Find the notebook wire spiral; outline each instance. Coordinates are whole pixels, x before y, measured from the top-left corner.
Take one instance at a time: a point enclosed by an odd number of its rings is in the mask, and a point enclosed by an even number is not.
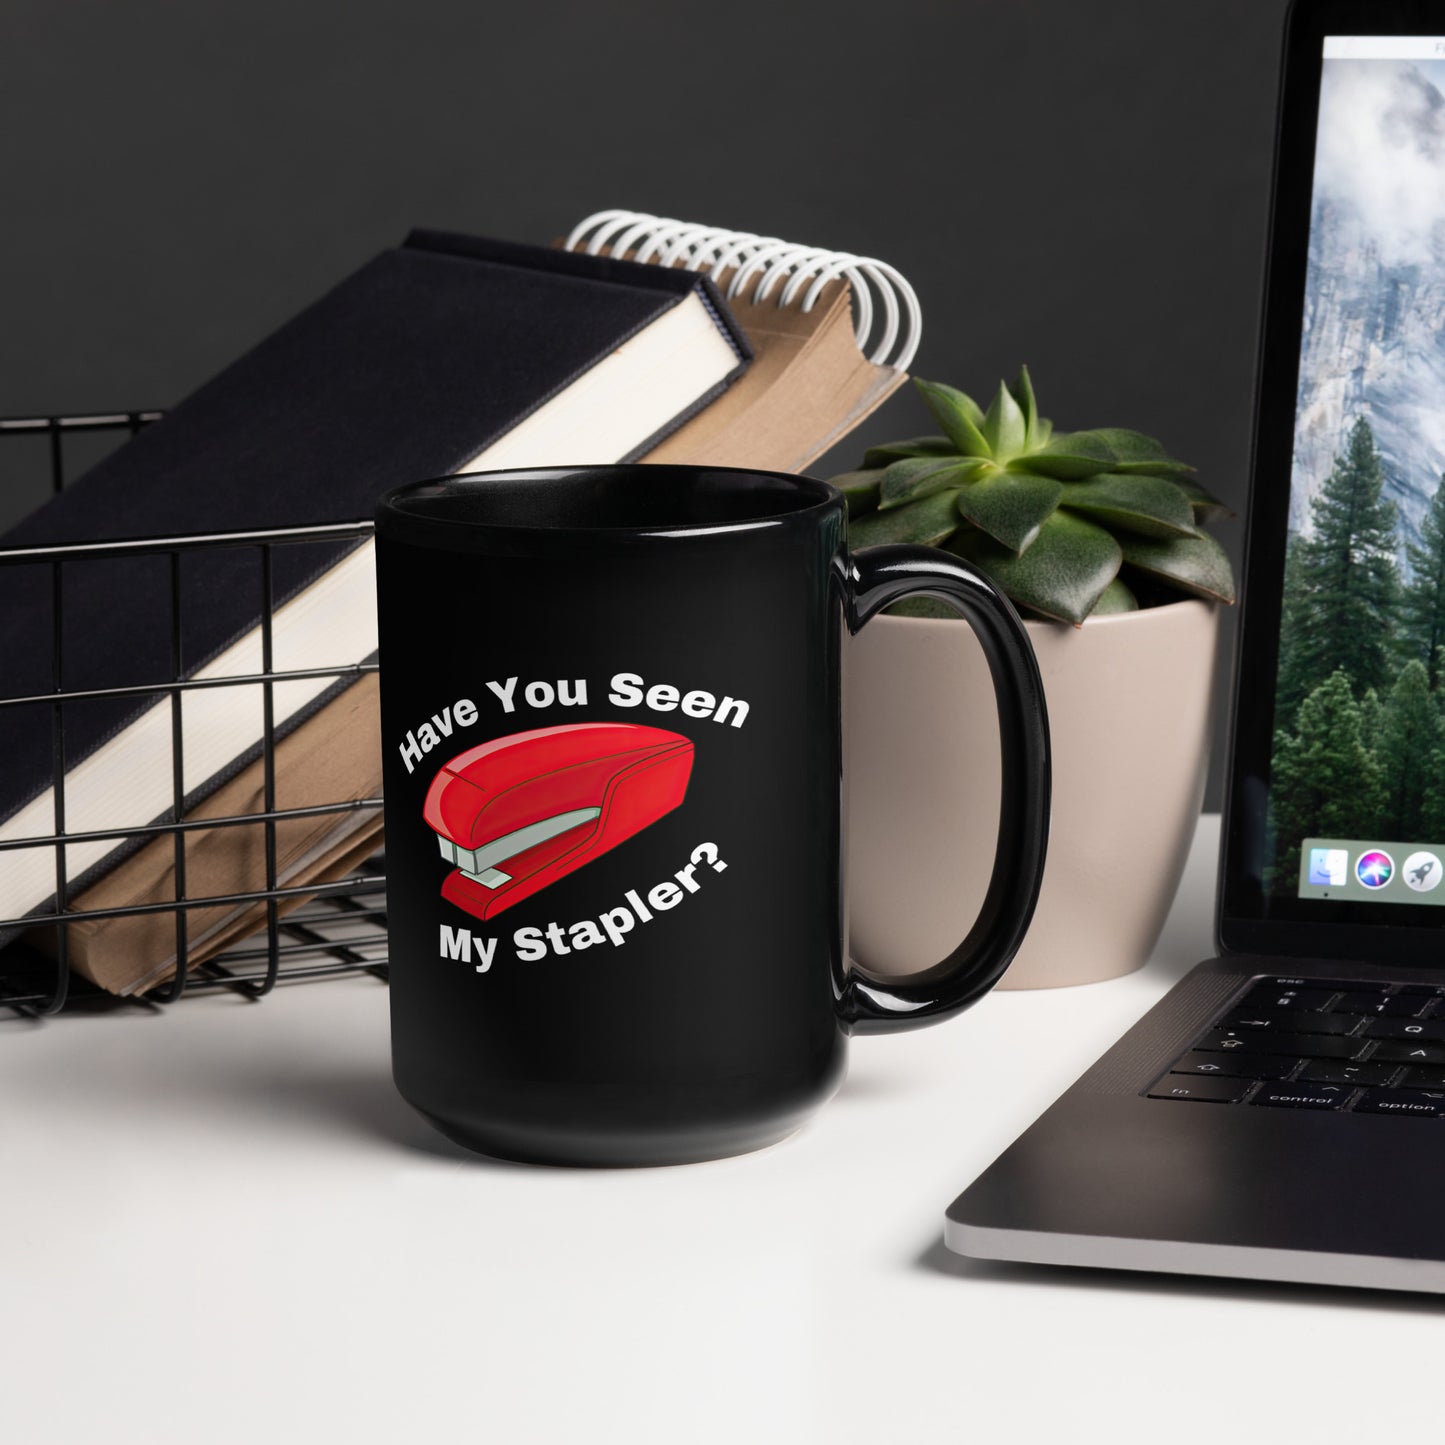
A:
[[[776,305],[811,312],[829,283],[842,277],[850,283],[856,344],[872,364],[905,372],[916,353],[922,337],[922,311],[915,289],[895,267],[875,258],[794,243],[778,238],[621,209],[607,209],[590,214],[574,228],[563,243],[564,249],[599,255],[603,252],[665,267],[681,267],[709,274],[730,302],[741,298],[758,306],[776,295]]]

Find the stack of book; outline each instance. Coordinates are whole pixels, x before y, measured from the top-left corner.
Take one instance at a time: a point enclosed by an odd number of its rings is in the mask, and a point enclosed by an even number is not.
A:
[[[882,263],[629,212],[591,216],[561,246],[533,247],[421,230],[362,268],[2,537],[0,549],[308,527],[368,518],[379,493],[404,480],[497,468],[638,460],[802,470],[898,387],[918,338],[917,304],[904,281]],[[263,573],[256,545],[180,553],[174,575],[161,554],[67,561],[58,617],[49,565],[0,567],[0,697],[92,696],[63,704],[62,808],[56,798],[55,703],[0,707],[0,843],[103,833],[62,844],[66,896],[57,899],[56,843],[0,851],[0,948],[20,937],[53,948],[56,929],[27,921],[64,910],[71,966],[111,993],[137,994],[168,980],[177,969],[175,921],[160,906],[187,898],[187,963],[210,958],[265,921],[265,903],[204,901],[284,887],[283,911],[305,901],[305,889],[345,875],[380,844],[376,807],[328,808],[380,795],[374,582],[369,539],[275,545]],[[195,826],[267,810],[265,689],[252,678],[284,674],[269,689],[275,876],[268,879],[265,823]],[[172,835],[125,836],[125,830],[178,819],[186,820],[183,890]],[[167,682],[246,679],[182,691],[178,727]],[[181,617],[181,656],[173,651],[173,608]]]

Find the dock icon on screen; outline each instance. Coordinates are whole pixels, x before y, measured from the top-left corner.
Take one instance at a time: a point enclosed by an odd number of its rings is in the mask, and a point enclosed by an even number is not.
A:
[[[1309,884],[1317,886],[1344,887],[1347,878],[1349,859],[1348,850],[1335,848],[1311,848],[1310,853]]]

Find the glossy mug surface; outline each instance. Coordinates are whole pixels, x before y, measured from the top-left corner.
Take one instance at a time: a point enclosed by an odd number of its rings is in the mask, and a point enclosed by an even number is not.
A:
[[[377,527],[393,1067],[399,1091],[451,1139],[490,1155],[552,1163],[606,1165],[678,1163],[755,1149],[789,1134],[841,1083],[848,1034],[918,1025],[957,1012],[990,988],[1013,956],[1031,914],[1042,868],[1049,793],[1047,730],[1038,675],[1023,627],[995,588],[958,558],[914,546],[847,551],[845,502],[832,487],[797,477],[721,469],[618,465],[465,476],[400,488],[381,499]],[[1004,743],[1004,804],[993,880],[977,925],[950,957],[916,980],[875,981],[846,966],[841,879],[840,637],[883,606],[916,591],[950,599],[978,630],[991,661]]]

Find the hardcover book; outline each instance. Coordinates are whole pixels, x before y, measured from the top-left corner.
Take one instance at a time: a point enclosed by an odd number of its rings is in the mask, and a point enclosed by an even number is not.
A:
[[[477,468],[630,460],[642,455],[721,392],[745,368],[752,352],[710,283],[694,274],[421,230],[367,264],[0,539],[0,548],[299,527],[369,518],[377,495],[397,482]],[[64,831],[69,834],[128,829],[173,817],[172,736],[171,576],[165,556],[67,561],[57,639],[50,564],[0,568],[0,693],[38,702],[0,709],[0,842],[60,832],[53,780],[55,690],[156,689],[64,703]],[[310,542],[275,547],[270,582],[275,672],[355,667],[376,653],[373,565],[370,542]],[[257,548],[218,548],[180,553],[181,677],[207,679],[260,673],[263,582]],[[196,689],[181,694],[185,812],[256,763],[262,739],[262,687],[254,683]],[[14,936],[19,921],[55,907],[55,844],[6,851],[0,869],[0,944]],[[358,674],[280,680],[273,686],[276,735],[283,738],[308,721],[331,729],[329,704]],[[140,844],[107,838],[65,844],[68,906],[84,906],[85,890]],[[299,849],[301,883],[329,862],[314,838]],[[135,895],[151,897],[154,880],[130,879]],[[154,961],[136,958],[135,978],[151,975]],[[57,640],[63,656],[62,676],[52,674]],[[358,846],[349,835],[329,851]]]

